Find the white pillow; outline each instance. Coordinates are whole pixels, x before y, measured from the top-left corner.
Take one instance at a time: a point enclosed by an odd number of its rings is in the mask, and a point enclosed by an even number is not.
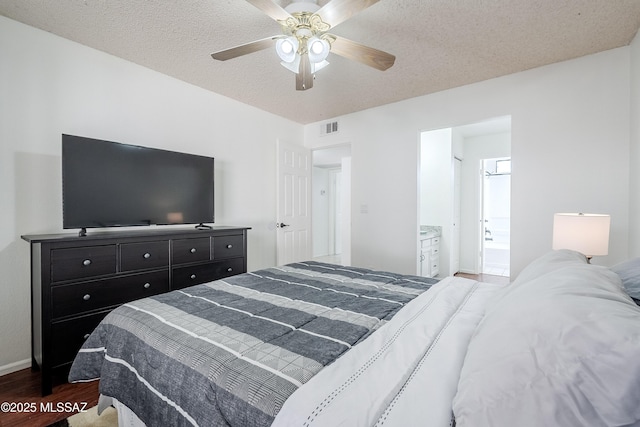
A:
[[[640,426],[640,310],[622,289],[620,279],[607,268],[591,265],[576,259],[566,252],[554,252],[533,263],[526,279],[507,287],[502,297],[490,307],[476,330],[468,348],[453,406],[457,427],[548,426]],[[534,270],[541,275],[535,278]]]

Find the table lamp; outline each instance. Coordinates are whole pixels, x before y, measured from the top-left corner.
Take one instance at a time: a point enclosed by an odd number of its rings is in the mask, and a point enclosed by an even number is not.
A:
[[[553,235],[553,249],[569,249],[577,251],[585,255],[589,264],[592,256],[600,256],[608,254],[610,223],[610,215],[596,214],[572,213],[556,213],[554,216]]]

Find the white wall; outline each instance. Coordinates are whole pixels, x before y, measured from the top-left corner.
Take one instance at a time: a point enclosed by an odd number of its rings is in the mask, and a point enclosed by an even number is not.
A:
[[[442,227],[442,233],[440,241],[440,253],[439,276],[446,276],[450,268],[451,228],[453,213],[453,175],[452,171],[453,151],[452,128],[446,128],[421,133],[419,175],[420,179],[419,194],[420,206],[419,225],[436,226]],[[416,232],[416,243],[419,237]]]
[[[351,194],[351,157],[345,157],[341,159],[341,189],[340,193],[341,223],[341,247],[342,251],[341,256],[341,263],[344,265],[351,265],[351,234],[351,217],[352,213]]]
[[[453,156],[452,147],[452,128],[447,128],[426,132],[421,135],[420,161],[420,225],[442,226],[451,222],[452,192],[451,165]]]
[[[329,169],[320,167],[312,167],[312,231],[313,257],[325,256],[330,253],[329,244],[329,198],[330,192]]]
[[[4,18],[0,17],[0,186],[3,201],[0,207],[0,372],[21,367],[30,361],[30,309],[29,246],[19,237],[24,234],[61,232],[61,134],[65,133],[181,151],[216,157],[215,181],[216,224],[252,226],[248,234],[248,266],[250,270],[275,265],[275,230],[271,226],[276,218],[276,140],[281,139],[291,143],[303,143],[303,126],[100,52]]]
[[[612,214],[610,255],[596,258],[593,262],[610,265],[627,258],[628,252],[629,202],[630,74],[630,48],[624,47],[584,57],[339,117],[341,132],[336,135],[317,137],[318,122],[305,126],[305,146],[318,147],[349,141],[352,145],[352,264],[408,273],[414,272],[416,253],[415,234],[418,224],[418,146],[420,132],[478,122],[490,118],[510,115],[512,119],[512,224],[511,270],[514,277],[533,259],[550,250],[553,213],[561,211],[577,211]]]
[[[630,46],[631,55],[630,68],[631,84],[630,97],[631,97],[630,132],[631,147],[629,159],[630,165],[630,215],[629,234],[630,238],[629,257],[640,257],[640,213],[640,166],[640,126],[640,33],[637,33],[634,39]]]

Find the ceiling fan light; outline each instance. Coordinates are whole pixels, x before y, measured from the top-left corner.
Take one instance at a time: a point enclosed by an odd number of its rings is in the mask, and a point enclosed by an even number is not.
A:
[[[314,74],[321,69],[329,65],[329,62],[325,60],[322,61],[317,63],[311,63],[311,72]]]
[[[308,40],[308,44],[307,45],[308,49],[309,59],[312,63],[319,63],[325,60],[329,54],[330,48],[329,43],[325,40],[314,36]]]
[[[293,60],[291,61],[283,61],[282,60],[281,65],[291,71],[297,74],[299,72],[300,60],[300,55],[296,54],[295,53]]]
[[[282,61],[289,63],[294,61],[297,55],[298,45],[299,47],[298,41],[295,37],[289,36],[290,37],[282,38],[278,39],[276,43],[276,51],[278,55]]]

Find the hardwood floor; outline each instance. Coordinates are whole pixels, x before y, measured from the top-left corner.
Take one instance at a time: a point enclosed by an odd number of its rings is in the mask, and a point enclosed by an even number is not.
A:
[[[506,284],[510,283],[510,277],[492,275],[486,274],[478,274],[478,275],[462,273],[456,273],[455,276],[468,278],[471,279],[483,282],[499,284]]]
[[[6,402],[12,406],[11,411],[7,412],[4,407],[0,412],[0,426],[4,427],[15,426],[42,427],[47,426],[55,422],[63,420],[77,412],[77,408],[83,408],[88,409],[96,405],[98,400],[98,381],[79,384],[62,384],[54,386],[52,395],[41,397],[40,392],[40,373],[26,369],[0,377],[0,404]]]

